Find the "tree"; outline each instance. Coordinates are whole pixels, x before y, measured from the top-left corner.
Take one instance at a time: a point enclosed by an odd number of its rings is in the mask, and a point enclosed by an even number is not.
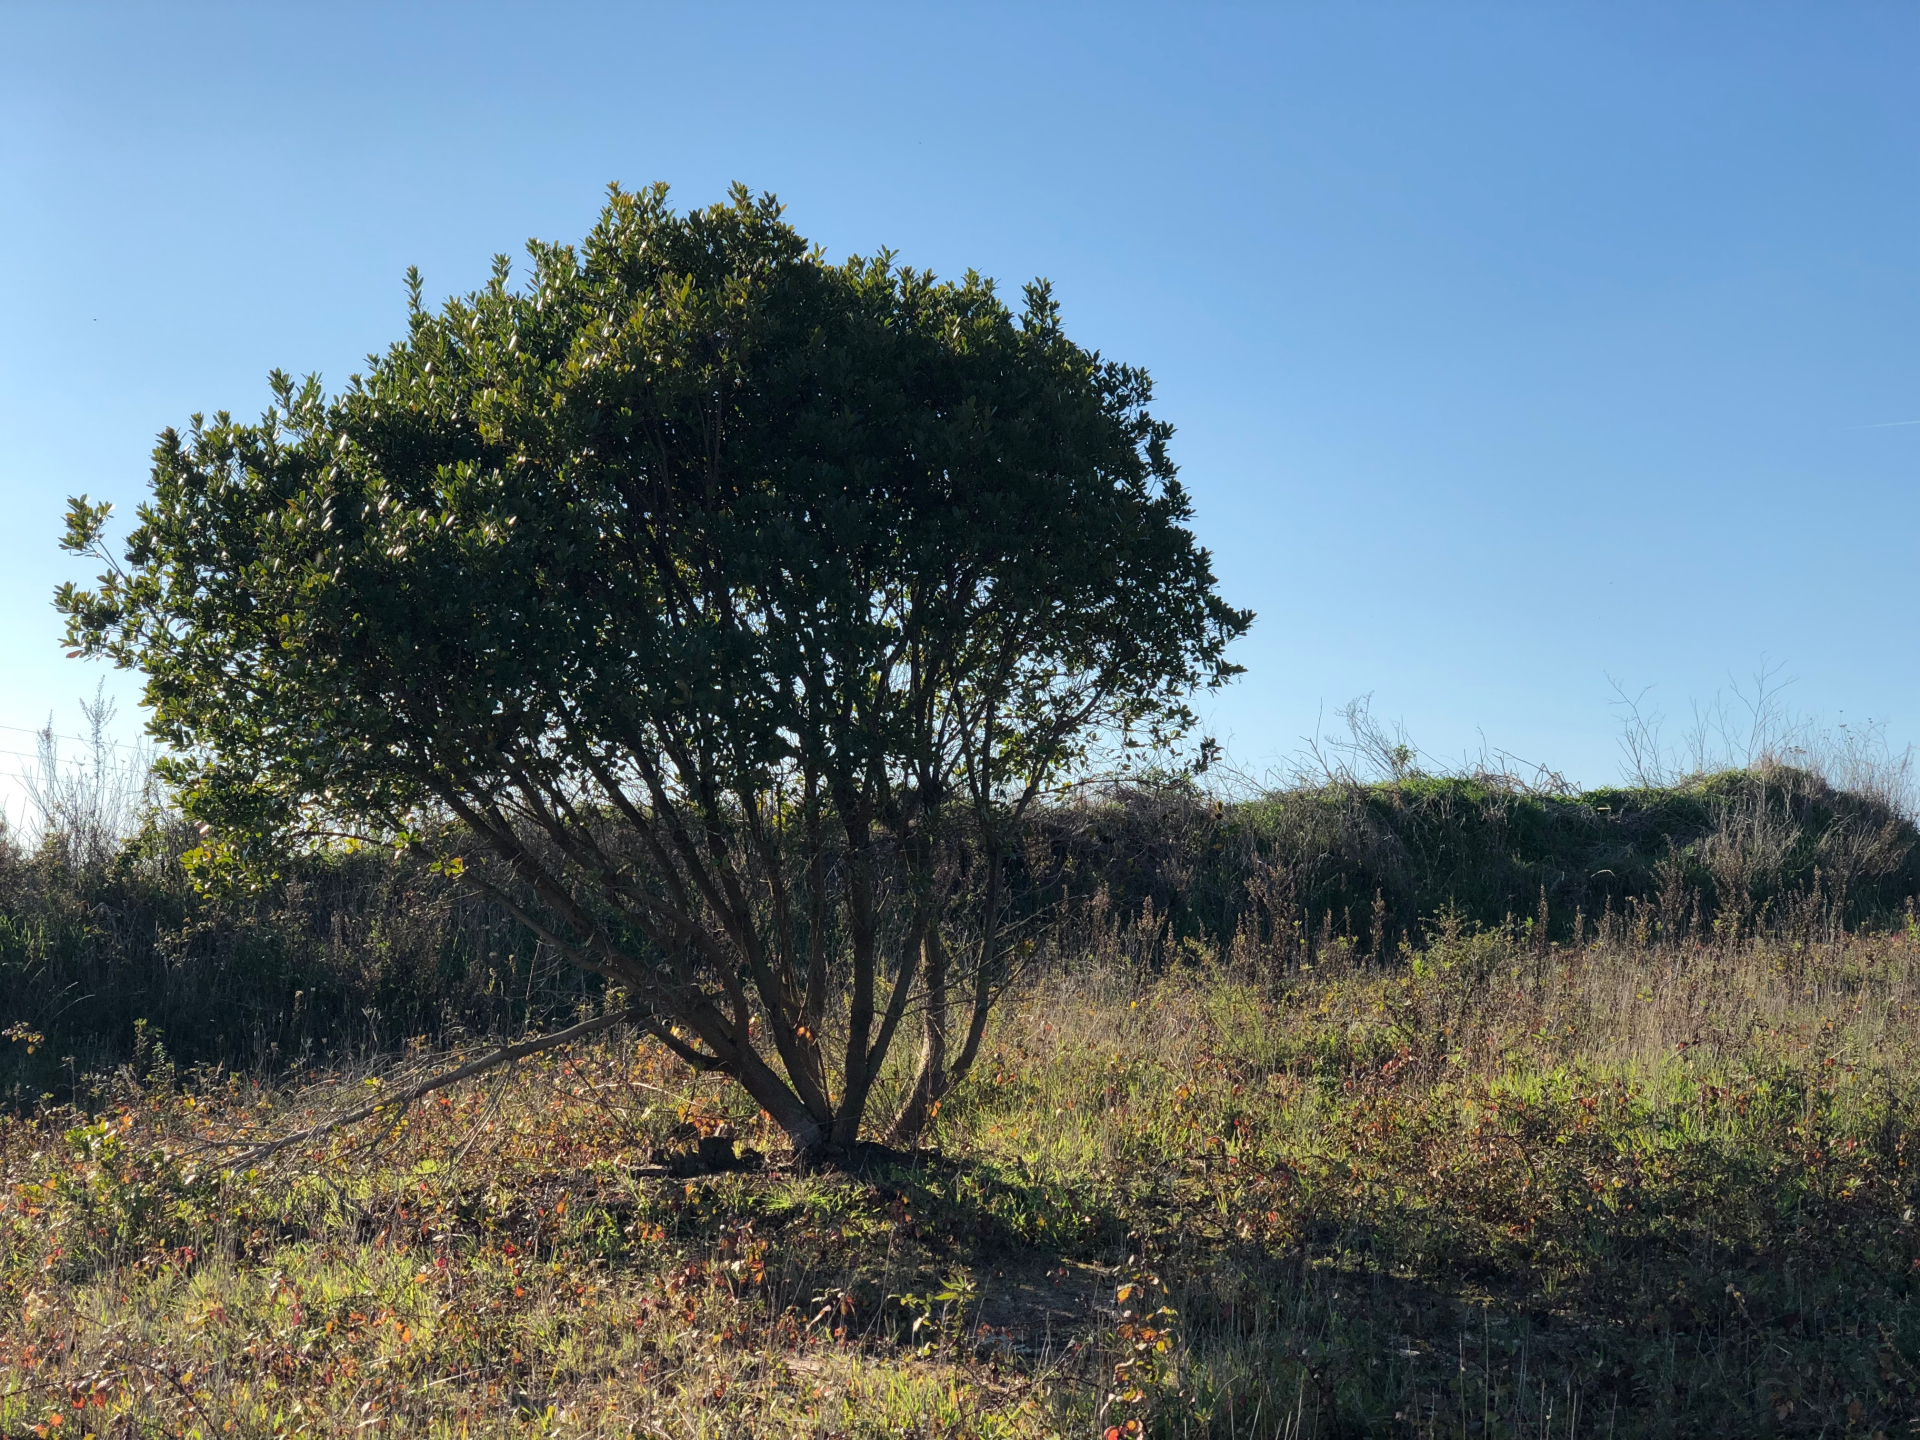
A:
[[[1005,963],[1006,878],[1022,814],[1101,745],[1164,744],[1190,731],[1189,694],[1235,673],[1222,651],[1252,618],[1221,601],[1140,372],[1070,343],[1045,283],[1029,285],[1018,320],[979,275],[945,283],[879,256],[829,266],[762,196],[675,215],[662,188],[614,191],[582,248],[531,243],[531,275],[517,290],[502,255],[487,287],[429,312],[412,271],[409,333],[337,395],[273,374],[274,403],[256,425],[220,414],[159,438],[149,497],[119,561],[102,540],[109,507],[74,500],[64,545],[108,565],[95,589],[58,592],[72,648],[144,670],[151,727],[184,810],[208,829],[198,862],[261,874],[289,844],[394,843],[425,851],[501,897],[552,949],[619,987],[635,1021],[690,1064],[736,1078],[808,1157],[849,1155],[902,1020],[917,1014],[922,1052],[890,1133],[909,1140],[974,1057]]]

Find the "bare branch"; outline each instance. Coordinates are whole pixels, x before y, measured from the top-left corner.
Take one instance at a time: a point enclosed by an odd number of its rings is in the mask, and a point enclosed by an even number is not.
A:
[[[334,1117],[292,1135],[256,1146],[230,1163],[233,1169],[248,1168],[291,1146],[307,1143],[340,1129],[357,1124],[386,1110],[404,1109],[429,1094],[535,1054],[596,1034],[637,1016],[623,1010],[589,1020],[562,1031],[501,1048],[487,1056],[427,1080],[347,1114]]]

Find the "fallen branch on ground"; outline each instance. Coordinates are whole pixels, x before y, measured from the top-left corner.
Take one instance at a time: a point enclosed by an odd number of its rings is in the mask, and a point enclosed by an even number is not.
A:
[[[587,1020],[565,1030],[506,1046],[484,1057],[418,1083],[347,1114],[336,1116],[289,1136],[259,1145],[231,1162],[231,1168],[237,1169],[255,1165],[284,1149],[318,1139],[334,1131],[369,1119],[383,1110],[406,1107],[429,1094],[507,1064],[611,1028],[635,1017],[629,1012],[621,1011]]]

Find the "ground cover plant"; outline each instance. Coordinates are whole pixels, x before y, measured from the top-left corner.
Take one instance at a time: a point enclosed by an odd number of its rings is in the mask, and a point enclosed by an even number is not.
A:
[[[855,1174],[800,1174],[778,1163],[777,1132],[744,1094],[696,1073],[648,1037],[614,1030],[232,1172],[219,1141],[289,1132],[448,1061],[428,1052],[272,1082],[211,1068],[101,1077],[87,1106],[51,1106],[5,1120],[0,1429],[9,1434],[1147,1435],[1903,1435],[1920,1423],[1920,1028],[1920,934],[1912,924],[1880,935],[1585,934],[1578,942],[1445,918],[1399,955],[1372,961],[1341,939],[1289,959],[1244,934],[1235,947],[1169,943],[1164,921],[1088,918],[1035,958],[989,1029],[975,1074],[946,1097],[920,1156]],[[770,1159],[723,1175],[664,1175],[656,1157],[698,1135]],[[881,1080],[897,1095],[913,1078],[902,1061]]]

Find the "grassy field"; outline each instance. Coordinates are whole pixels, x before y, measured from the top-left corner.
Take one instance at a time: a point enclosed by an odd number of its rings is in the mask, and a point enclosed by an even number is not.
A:
[[[224,1072],[173,1073],[161,1057],[100,1087],[90,1113],[51,1108],[1,1122],[0,1435],[1299,1436],[1913,1435],[1920,1426],[1920,931],[1902,933],[1815,943],[1541,946],[1523,932],[1450,931],[1380,967],[1332,945],[1312,968],[1235,964],[1195,944],[1152,973],[1117,958],[1050,964],[1006,999],[974,1079],[945,1106],[928,1154],[853,1176],[791,1174],[741,1098],[630,1038],[554,1053],[232,1175],[216,1138],[289,1129],[446,1057],[400,1056],[381,1075],[334,1073],[275,1088]],[[656,1148],[719,1130],[770,1155],[762,1171],[671,1180],[648,1164]]]

